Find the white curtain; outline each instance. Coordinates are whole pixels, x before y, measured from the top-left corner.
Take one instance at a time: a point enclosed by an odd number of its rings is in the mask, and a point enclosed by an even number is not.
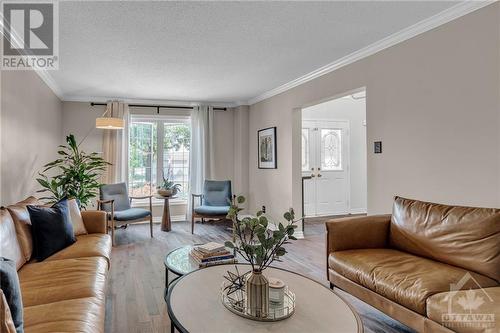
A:
[[[205,179],[213,179],[215,169],[214,164],[214,143],[213,136],[214,112],[213,107],[204,105],[193,109],[191,113],[191,136],[190,153],[189,182],[190,190],[188,204],[188,221],[191,217],[191,194],[201,194],[203,190],[203,184]]]
[[[128,177],[128,146],[129,120],[130,116],[128,104],[116,101],[107,102],[107,111],[106,116],[118,118],[122,118],[124,121],[124,130],[111,130],[105,129],[103,133],[103,159],[112,164],[113,165],[108,166],[107,170],[103,175],[102,182],[105,184],[110,184],[122,182],[126,182]]]

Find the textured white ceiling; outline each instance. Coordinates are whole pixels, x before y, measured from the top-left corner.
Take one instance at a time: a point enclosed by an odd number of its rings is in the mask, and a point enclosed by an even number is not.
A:
[[[233,102],[246,101],[264,92],[288,82],[453,6],[456,2],[421,1],[417,2],[400,1],[362,2],[353,1],[341,2],[101,2],[78,2],[60,2],[60,70],[49,72],[65,99],[83,99],[105,97],[190,101]]]

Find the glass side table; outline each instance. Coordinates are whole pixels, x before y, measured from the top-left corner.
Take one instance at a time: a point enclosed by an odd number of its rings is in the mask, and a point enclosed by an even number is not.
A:
[[[165,288],[167,289],[171,282],[175,281],[179,277],[198,269],[199,269],[199,265],[197,261],[192,258],[189,253],[193,247],[200,244],[193,245],[189,245],[183,246],[173,250],[166,255],[164,260],[165,272]]]
[[[191,257],[189,253],[193,247],[202,244],[196,244],[192,245],[188,245],[177,248],[173,250],[166,255],[164,260],[165,272],[165,293],[166,293],[170,284],[174,281],[180,277],[196,270],[200,269],[199,264],[196,260]],[[244,262],[239,254],[236,257],[239,263]]]

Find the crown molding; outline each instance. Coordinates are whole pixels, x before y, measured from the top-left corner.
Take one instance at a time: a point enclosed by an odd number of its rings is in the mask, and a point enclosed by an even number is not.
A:
[[[59,100],[63,101],[63,95],[62,91],[47,70],[38,68],[34,68],[36,69],[33,69],[36,73],[41,79],[52,91],[59,99]]]
[[[250,105],[254,104],[279,94],[324,75],[332,72],[395,45],[454,20],[479,9],[498,1],[498,0],[477,1],[469,0],[460,3],[404,29],[350,54],[309,73],[248,100],[245,104]]]
[[[111,100],[118,100],[130,104],[149,104],[160,105],[185,106],[193,106],[204,105],[204,104],[216,107],[221,107],[232,108],[238,106],[236,103],[228,102],[212,102],[198,101],[194,102],[186,101],[171,100],[157,99],[140,99],[120,97],[115,96],[113,97],[91,96],[64,96],[60,99],[64,102],[83,102],[87,103],[92,102],[101,103],[105,103]]]

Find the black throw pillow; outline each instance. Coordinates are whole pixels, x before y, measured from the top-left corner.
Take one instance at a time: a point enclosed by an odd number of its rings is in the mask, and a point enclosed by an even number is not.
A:
[[[0,287],[5,297],[10,310],[14,325],[17,333],[23,333],[23,307],[20,286],[15,262],[6,258],[0,257]]]
[[[29,213],[32,226],[32,230],[34,251],[33,251],[35,259],[41,261],[72,244],[76,241],[73,230],[67,199],[63,199],[51,207],[36,206],[28,205],[27,208]]]

